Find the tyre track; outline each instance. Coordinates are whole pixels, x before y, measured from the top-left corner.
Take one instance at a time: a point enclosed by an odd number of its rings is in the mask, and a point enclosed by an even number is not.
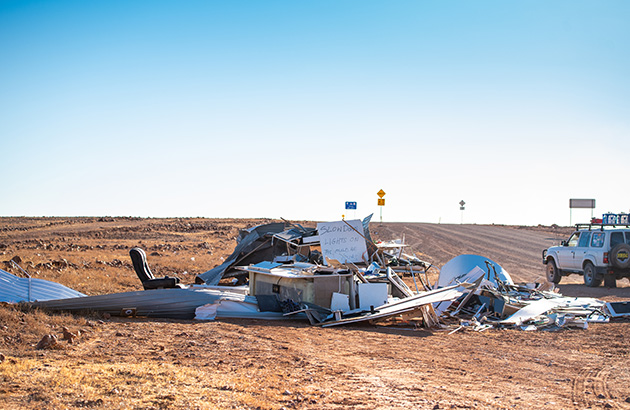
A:
[[[609,368],[595,367],[587,367],[580,370],[572,385],[572,397],[575,409],[580,409],[594,406],[615,409],[630,409],[630,404],[621,401],[610,391],[609,382],[611,372]]]

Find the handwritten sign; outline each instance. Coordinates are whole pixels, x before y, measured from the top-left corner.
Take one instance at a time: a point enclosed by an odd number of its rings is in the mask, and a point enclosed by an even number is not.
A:
[[[338,260],[340,263],[353,262],[361,262],[367,258],[367,249],[365,240],[363,236],[363,226],[361,220],[348,220],[344,221],[340,221],[320,223],[317,224],[323,258]]]

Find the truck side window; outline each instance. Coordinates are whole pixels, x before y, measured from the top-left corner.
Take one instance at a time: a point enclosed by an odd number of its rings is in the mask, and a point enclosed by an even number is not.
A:
[[[604,233],[602,232],[594,232],[592,236],[591,246],[594,247],[603,247],[604,239]]]
[[[578,245],[578,247],[588,247],[588,245],[590,237],[591,232],[583,232],[580,237]]]
[[[580,234],[579,232],[575,232],[569,239],[567,243],[567,246],[571,247],[575,247],[577,246]]]
[[[630,232],[625,232],[626,244],[630,244]]]
[[[624,237],[623,232],[612,232],[611,235],[610,241],[610,245],[611,249],[617,245],[621,243],[624,243]]]

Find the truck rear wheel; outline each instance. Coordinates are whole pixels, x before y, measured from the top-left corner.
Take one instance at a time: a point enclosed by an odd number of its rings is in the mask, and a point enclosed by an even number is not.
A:
[[[586,286],[593,287],[597,287],[602,283],[602,278],[597,275],[594,267],[592,263],[588,262],[584,264],[584,282]]]
[[[617,287],[616,283],[617,279],[615,274],[613,273],[608,273],[604,275],[604,286],[608,288],[615,288]]]
[[[561,279],[561,275],[553,259],[549,259],[546,266],[546,276],[548,281],[552,283],[557,284],[559,283]]]

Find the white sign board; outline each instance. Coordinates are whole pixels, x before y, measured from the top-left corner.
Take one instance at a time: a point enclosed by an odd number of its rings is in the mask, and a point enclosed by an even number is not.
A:
[[[341,221],[318,223],[317,227],[319,235],[322,254],[325,259],[335,259],[341,263],[352,262],[361,262],[367,259],[367,250],[365,238],[363,236],[363,226],[361,220],[348,220]]]

